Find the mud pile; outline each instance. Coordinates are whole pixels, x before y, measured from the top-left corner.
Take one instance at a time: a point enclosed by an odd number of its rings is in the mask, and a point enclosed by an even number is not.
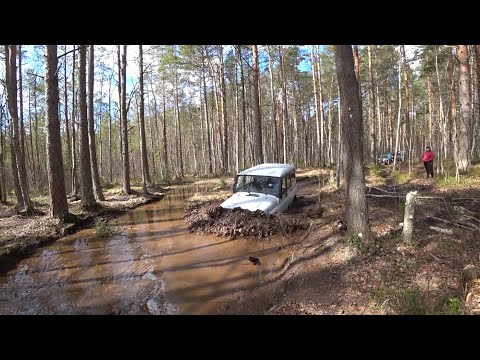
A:
[[[307,230],[310,224],[308,219],[304,216],[285,214],[267,214],[259,210],[253,212],[239,208],[231,209],[226,209],[222,208],[216,204],[206,204],[192,205],[186,209],[186,215],[185,219],[189,222],[189,230],[192,232],[204,232],[233,237],[242,236],[250,236],[258,238],[264,238],[273,235],[286,235],[291,234],[300,230]]]

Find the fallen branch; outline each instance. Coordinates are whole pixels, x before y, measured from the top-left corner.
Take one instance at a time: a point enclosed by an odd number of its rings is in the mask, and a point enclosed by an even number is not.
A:
[[[469,197],[467,198],[452,198],[449,200],[453,201],[456,201],[467,200],[480,201],[480,198]]]
[[[365,187],[369,190],[367,191],[371,191],[372,189],[389,194],[396,194],[395,192],[389,191],[382,189],[372,186],[367,186]]]
[[[475,214],[474,215],[476,214],[474,212],[469,210],[464,207],[456,205],[455,206],[454,204],[453,209],[456,211],[462,214],[465,214],[463,213],[467,212],[471,214]]]
[[[449,229],[446,229],[433,226],[429,226],[430,229],[437,231],[441,233],[447,234],[449,235],[453,235],[453,230]]]
[[[477,229],[454,222],[444,219],[432,216],[427,216],[427,218],[429,218],[446,223],[451,224],[451,225],[467,229],[468,230],[473,231],[477,230]]]
[[[418,196],[417,199],[432,199],[441,200],[445,200],[445,198],[444,197],[430,196]]]
[[[383,195],[369,194],[365,194],[365,196],[371,197],[388,198],[395,198],[406,197],[406,194],[390,195]]]
[[[480,223],[480,220],[476,218],[466,215],[463,215],[465,218],[470,219],[476,222]]]

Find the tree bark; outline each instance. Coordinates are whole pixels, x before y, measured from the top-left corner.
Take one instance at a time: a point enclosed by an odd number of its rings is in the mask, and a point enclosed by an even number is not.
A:
[[[94,45],[89,45],[88,76],[88,128],[90,156],[91,170],[92,174],[93,188],[96,199],[100,201],[104,201],[105,199],[102,191],[98,167],[96,149],[96,144],[94,122]]]
[[[57,45],[46,45],[45,56],[46,54],[45,91],[47,135],[46,139],[47,145],[47,164],[49,184],[50,200],[50,216],[56,218],[63,219],[68,213],[68,209],[64,178],[64,171],[62,155],[62,149],[60,133],[59,102],[58,74],[57,67]]]
[[[87,101],[86,97],[87,93],[86,88],[86,45],[79,46],[79,108],[80,112],[79,125],[80,149],[80,166],[81,188],[81,200],[82,208],[89,211],[96,203],[93,190],[91,167],[88,132],[87,107]]]
[[[362,102],[361,87],[360,68],[360,61],[358,45],[354,45],[354,66],[355,76],[358,83],[358,92],[360,100],[360,105]]]
[[[350,45],[335,45],[335,62],[341,101],[340,111],[346,140],[345,145],[345,150],[347,154],[346,161],[346,180],[347,188],[346,195],[347,223],[348,233],[359,237],[364,244],[369,244],[371,241],[371,236],[368,219],[368,211],[365,193],[365,182],[363,170],[364,166],[363,157],[363,143],[361,134],[363,134],[362,109],[359,95],[359,85],[355,76],[352,49]]]
[[[468,50],[466,45],[457,45],[457,56],[459,63],[459,87],[460,109],[460,117],[459,126],[457,134],[458,149],[457,160],[458,169],[460,173],[468,173],[471,164],[470,153],[470,149],[471,117],[471,111],[470,104],[471,100],[469,68],[468,59]]]

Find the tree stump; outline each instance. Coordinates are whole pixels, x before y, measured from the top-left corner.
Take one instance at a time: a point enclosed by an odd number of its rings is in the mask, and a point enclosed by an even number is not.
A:
[[[412,242],[413,226],[414,213],[415,209],[415,204],[417,196],[417,191],[412,191],[407,194],[406,198],[404,218],[403,227],[403,241],[408,244]]]

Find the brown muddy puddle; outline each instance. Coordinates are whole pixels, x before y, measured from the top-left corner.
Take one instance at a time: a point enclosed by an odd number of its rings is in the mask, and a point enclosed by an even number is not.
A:
[[[220,305],[238,290],[255,291],[256,287],[276,277],[290,251],[289,240],[282,238],[273,238],[269,240],[235,239],[190,233],[184,217],[184,199],[199,191],[197,187],[173,189],[161,200],[135,209],[128,214],[108,221],[118,230],[116,234],[106,238],[97,238],[94,229],[86,229],[57,241],[52,245],[40,248],[30,257],[19,262],[16,267],[0,278],[0,314],[218,314]],[[259,257],[261,265],[253,265],[248,256]]]

